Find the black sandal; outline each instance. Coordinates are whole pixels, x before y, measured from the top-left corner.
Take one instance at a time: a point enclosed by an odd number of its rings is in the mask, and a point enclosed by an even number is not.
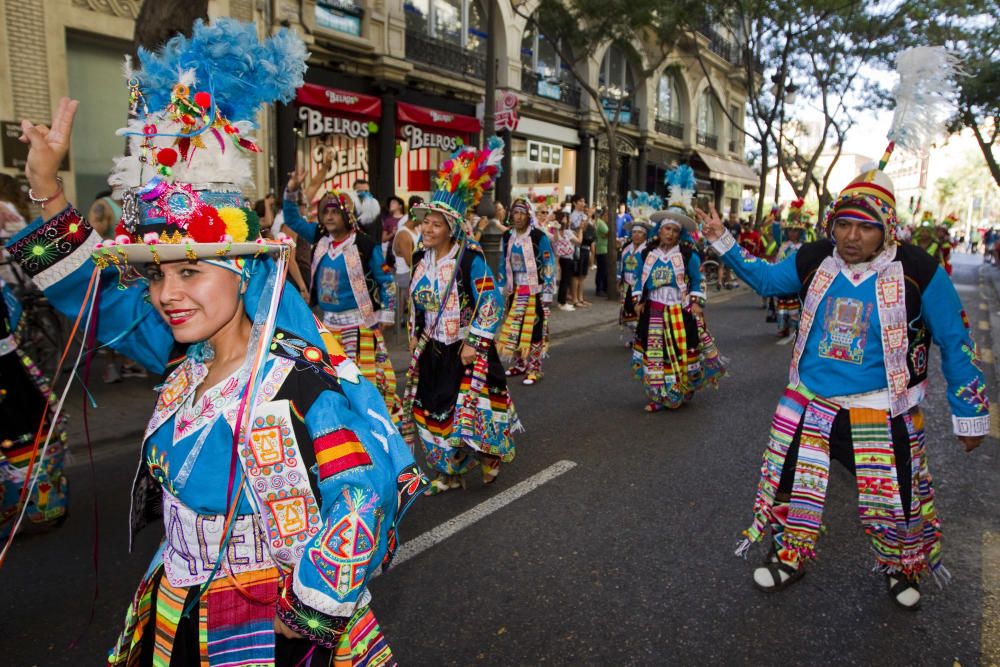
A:
[[[754,578],[754,586],[760,590],[765,592],[772,593],[781,591],[790,586],[802,578],[805,574],[805,570],[802,566],[795,568],[781,561],[773,562],[769,560],[764,562],[761,567],[766,570],[770,574],[773,585],[767,586],[762,585]],[[788,579],[782,579],[781,574],[783,572],[788,575]]]
[[[914,605],[907,605],[901,602],[897,597],[908,590],[915,590],[919,596],[920,590],[919,583],[905,578],[887,574],[886,579],[888,593],[895,604],[902,609],[909,611],[917,611],[920,607],[920,597]],[[891,583],[894,578],[897,580],[895,584]]]

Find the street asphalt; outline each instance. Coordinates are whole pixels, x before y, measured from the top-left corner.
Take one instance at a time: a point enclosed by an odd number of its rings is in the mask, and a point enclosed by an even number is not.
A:
[[[927,581],[921,612],[897,610],[886,593],[883,577],[872,572],[868,546],[858,520],[853,479],[835,465],[818,559],[800,584],[771,596],[753,589],[750,571],[763,554],[763,546],[743,561],[732,554],[749,520],[771,414],[786,378],[791,346],[778,344],[757,298],[744,292],[710,304],[706,316],[731,371],[718,390],[706,390],[677,412],[644,414],[642,388],[631,378],[628,353],[614,324],[599,324],[555,339],[543,381],[534,387],[511,386],[526,432],[518,440],[518,456],[487,489],[473,475],[468,489],[418,501],[404,521],[402,539],[423,548],[372,582],[373,605],[400,665],[973,665],[1000,664],[1000,519],[1000,459],[995,436],[967,455],[952,435],[938,353],[932,355],[931,389],[926,403],[928,447],[944,534],[944,558],[955,579],[944,590]],[[153,525],[140,534],[135,554],[127,554],[128,491],[138,454],[127,442],[108,442],[91,473],[84,449],[76,442],[72,515],[59,530],[20,537],[2,573],[4,631],[0,635],[1,663],[12,665],[98,665],[117,632],[130,596],[163,530]],[[980,265],[978,257],[956,256],[955,278],[987,367],[987,380],[996,386],[990,317],[1000,317],[1000,302],[992,282],[1000,270]],[[444,538],[438,529],[453,519],[454,534]],[[149,413],[130,415],[141,428]],[[99,593],[95,601],[95,534]]]

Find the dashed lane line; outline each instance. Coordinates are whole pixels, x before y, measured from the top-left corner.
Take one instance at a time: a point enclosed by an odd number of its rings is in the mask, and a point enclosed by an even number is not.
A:
[[[989,321],[982,319],[980,319],[977,325],[979,330],[984,331],[988,331],[990,328]]]
[[[561,460],[474,507],[413,539],[405,541],[398,550],[392,564],[395,567],[429,549],[534,490],[577,466],[573,461]]]

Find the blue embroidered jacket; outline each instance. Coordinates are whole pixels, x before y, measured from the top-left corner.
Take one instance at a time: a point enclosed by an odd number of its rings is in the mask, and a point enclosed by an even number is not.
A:
[[[263,368],[260,396],[245,442],[239,449],[235,482],[238,516],[257,516],[270,557],[286,576],[277,613],[287,625],[324,646],[335,647],[355,610],[369,600],[366,583],[373,572],[389,565],[397,545],[397,523],[426,482],[386,411],[383,399],[349,359],[326,349],[318,325],[296,291],[286,289],[278,306],[277,327]],[[179,510],[194,512],[209,524],[227,513],[233,451],[234,406],[223,401],[186,414],[184,423],[178,423],[178,410],[191,399],[207,373],[204,364],[177,347],[168,326],[150,305],[144,279],[123,285],[115,267],[101,271],[97,338],[156,373],[168,373],[147,429],[133,491],[131,527],[133,533],[159,514],[161,497]],[[47,222],[39,218],[11,241],[7,248],[59,310],[74,317],[84,304],[89,277],[94,269],[89,257],[101,238],[74,209],[68,208]],[[243,303],[252,317],[275,265],[268,257],[254,262]],[[212,565],[203,548],[186,551],[173,545],[172,560],[194,570]],[[164,560],[168,539],[150,566],[151,573]],[[174,517],[165,517],[169,530]]]
[[[712,245],[727,264],[762,297],[799,293],[803,300],[803,321],[813,317],[816,323],[809,331],[798,369],[801,383],[819,395],[830,397],[887,389],[886,366],[874,271],[865,271],[853,277],[846,269],[838,272],[815,313],[806,313],[805,302],[811,282],[824,261],[835,253],[834,243],[827,239],[808,243],[784,260],[773,265],[745,253],[727,232]],[[910,408],[918,404],[925,390],[930,341],[936,343],[941,351],[943,372],[956,435],[986,435],[989,431],[989,406],[984,375],[977,366],[978,356],[959,297],[948,275],[925,252],[907,243],[896,246],[893,261],[901,265],[905,295],[905,362],[906,384],[900,390]]]

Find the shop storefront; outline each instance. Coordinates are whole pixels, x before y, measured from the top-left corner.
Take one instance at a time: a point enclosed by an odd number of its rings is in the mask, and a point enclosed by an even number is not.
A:
[[[758,185],[757,174],[747,165],[743,162],[721,157],[702,151],[696,151],[696,163],[700,163],[704,173],[711,182],[712,201],[720,211],[740,211],[743,187],[754,187]],[[696,166],[696,175],[702,176]]]
[[[325,189],[351,189],[356,180],[370,178],[369,157],[375,149],[381,111],[381,99],[373,96],[307,83],[297,91],[295,105],[296,141],[296,164],[306,167],[310,180],[321,176]]]
[[[577,130],[522,116],[510,144],[512,172],[511,198],[527,197],[536,204],[549,205],[562,202],[575,192],[577,180],[579,137]]]
[[[468,143],[478,144],[481,122],[473,116],[442,111],[401,101],[396,103],[396,151],[394,188],[395,194],[404,198],[414,195],[428,197],[433,186],[433,180],[441,164],[459,147]]]

